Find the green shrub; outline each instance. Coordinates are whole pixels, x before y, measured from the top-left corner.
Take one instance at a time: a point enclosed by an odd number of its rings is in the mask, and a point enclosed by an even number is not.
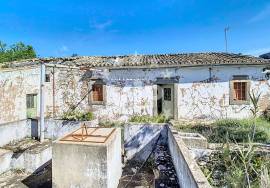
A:
[[[130,122],[145,123],[166,123],[170,120],[166,118],[165,115],[152,116],[146,115],[134,115],[136,116],[132,116],[129,120]]]
[[[88,112],[84,113],[79,111],[71,111],[64,113],[62,117],[63,120],[78,121],[90,121],[94,119],[93,113],[92,112]]]
[[[243,187],[247,187],[246,179],[245,174],[245,168],[247,169],[251,187],[259,187],[261,173],[260,173],[263,166],[266,166],[267,169],[270,169],[269,156],[265,154],[261,154],[257,153],[253,150],[250,152],[242,150],[234,150],[234,151],[223,148],[221,151],[210,156],[210,159],[205,166],[201,166],[203,172],[207,177],[209,182],[215,187],[230,187],[234,188]],[[244,159],[240,153],[243,152],[245,158]]]
[[[197,132],[201,134],[207,138],[209,142],[215,143],[224,143],[228,140],[230,142],[247,142],[251,137],[253,121],[248,119],[241,120],[229,119],[222,119],[224,120],[219,120],[209,125],[200,124],[194,125],[177,125],[177,129],[186,132]],[[254,139],[254,142],[266,143],[269,142],[270,138],[270,126],[268,122],[264,120],[260,119],[257,119],[256,122],[257,126],[256,127],[256,131]]]

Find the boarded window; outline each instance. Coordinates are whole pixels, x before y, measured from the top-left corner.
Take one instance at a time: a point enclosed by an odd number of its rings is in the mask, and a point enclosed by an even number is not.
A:
[[[92,98],[94,102],[97,101],[103,101],[103,85],[101,84],[94,84],[92,87]]]
[[[247,91],[247,82],[235,82],[233,83],[234,95],[234,100],[239,100],[243,101],[247,100],[247,95],[246,97]]]
[[[249,101],[250,81],[248,78],[248,76],[242,75],[235,75],[237,76],[233,76],[233,80],[230,81],[230,104],[249,104]]]

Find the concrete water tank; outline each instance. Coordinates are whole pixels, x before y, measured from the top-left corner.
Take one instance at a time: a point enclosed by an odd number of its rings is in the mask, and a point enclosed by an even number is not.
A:
[[[81,128],[53,142],[52,171],[52,186],[56,188],[64,187],[95,188],[117,188],[122,171],[121,154],[121,130],[117,128],[97,128],[81,127]]]

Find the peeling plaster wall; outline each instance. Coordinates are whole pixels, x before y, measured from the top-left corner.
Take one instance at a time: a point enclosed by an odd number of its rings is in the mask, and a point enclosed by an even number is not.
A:
[[[250,105],[229,105],[229,94],[230,92],[229,83],[233,76],[234,75],[248,75],[251,81],[251,90],[258,94],[261,93],[260,107],[262,111],[269,105],[270,89],[270,82],[266,80],[262,72],[263,66],[246,66],[241,66],[189,67],[177,68],[143,69],[112,70],[104,75],[107,82],[107,105],[102,107],[100,106],[96,106],[96,110],[103,115],[112,118],[117,118],[122,115],[141,114],[154,114],[153,107],[154,103],[153,92],[153,86],[158,77],[180,77],[179,82],[174,86],[178,94],[178,98],[176,101],[176,106],[178,113],[177,117],[180,119],[207,119],[230,118],[245,118],[250,116]],[[209,68],[212,69],[210,75]],[[211,80],[209,79],[211,74]]]
[[[30,94],[39,93],[39,69],[35,68],[27,68],[29,69],[9,70],[0,72],[0,124],[10,122],[26,119],[26,94]],[[38,97],[39,99],[39,94]]]
[[[40,71],[39,67],[32,68],[28,68],[17,70],[13,69],[8,71],[0,71],[0,124],[19,121],[27,118],[26,113],[26,94],[37,94],[37,116],[39,116]],[[53,96],[53,68],[49,67],[46,67],[46,74],[50,74],[50,82],[45,82],[45,91],[44,95],[45,105],[45,117],[53,117],[53,113],[54,112],[54,117],[61,117],[63,113],[67,111],[72,107],[77,105],[79,109],[85,110],[89,109],[87,98],[86,100],[81,100],[88,90],[87,86],[87,82],[82,79],[84,72],[77,69],[54,68],[55,82],[54,87],[55,93]],[[53,101],[55,101],[55,106],[54,111],[53,108]]]
[[[229,83],[233,75],[249,75],[251,82],[251,89],[258,93],[262,92],[260,103],[261,110],[263,110],[269,105],[270,89],[270,84],[268,80],[265,80],[262,70],[265,66],[240,66],[218,66],[212,67],[211,74],[212,78],[210,82],[209,66],[199,67],[166,68],[146,69],[111,69],[110,71],[106,69],[98,70],[91,72],[84,70],[75,69],[46,67],[46,74],[50,74],[50,82],[45,82],[45,116],[57,118],[76,105],[78,109],[86,111],[93,110],[97,117],[113,119],[126,118],[133,114],[138,114],[151,115],[155,114],[154,86],[157,78],[163,78],[178,77],[180,82],[175,85],[178,97],[175,103],[178,113],[176,117],[183,119],[205,119],[228,118],[242,118],[250,116],[249,105],[229,105]],[[21,120],[26,118],[26,94],[37,93],[38,95],[37,100],[39,105],[39,91],[40,73],[39,67],[26,69],[0,72],[0,124],[15,121]],[[90,87],[90,79],[91,75],[97,78],[102,78],[106,84],[105,105],[91,105],[87,94]],[[53,72],[55,80],[53,85]],[[53,109],[53,100],[55,102]]]
[[[212,76],[214,81],[209,82],[205,79],[209,78],[209,70],[206,68],[202,69],[192,68],[187,68],[182,70],[180,83],[178,88],[179,92],[178,103],[178,117],[185,119],[206,119],[229,118],[245,118],[250,116],[250,105],[229,105],[229,94],[230,90],[229,85],[229,81],[232,79],[233,75],[249,75],[251,82],[251,90],[258,94],[261,93],[260,104],[260,109],[263,110],[269,105],[270,100],[269,96],[270,92],[270,82],[264,78],[264,74],[262,74],[262,70],[263,66],[242,66],[241,68],[236,66],[228,66],[224,67],[212,67]]]
[[[46,67],[46,74],[50,74],[50,82],[45,82],[45,117],[62,117],[63,113],[68,111],[72,109],[75,105],[79,110],[85,110],[89,109],[88,98],[81,100],[86,94],[88,90],[88,82],[82,78],[85,72],[77,69],[58,68]],[[52,77],[54,73],[54,78]]]

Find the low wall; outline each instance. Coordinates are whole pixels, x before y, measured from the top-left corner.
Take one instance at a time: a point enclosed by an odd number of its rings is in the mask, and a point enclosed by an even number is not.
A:
[[[27,119],[24,120],[13,122],[2,124],[0,124],[0,147],[5,145],[9,143],[14,141],[18,141],[26,137],[30,137],[31,135],[31,121]]]
[[[11,159],[11,163],[10,165],[11,169],[23,169],[27,172],[33,173],[34,172],[38,169],[42,167],[42,166],[50,161],[52,157],[52,151],[51,142],[48,140],[44,141],[46,142],[36,144],[30,147],[25,150],[19,152],[14,153]]]
[[[13,152],[9,150],[1,149],[0,150],[0,174],[1,174],[9,170],[10,170],[11,167],[10,166],[12,160]]]
[[[86,124],[88,126],[95,127],[98,125],[98,121],[97,120],[87,121],[72,121],[60,120],[50,119],[46,119],[44,124],[45,128],[45,132],[44,134],[45,138],[55,140],[79,128],[82,124]]]
[[[176,171],[180,186],[180,187],[199,188],[211,188],[211,186],[202,172],[200,168],[196,162],[192,157],[190,152],[186,146],[181,138],[176,135],[174,135],[172,130],[168,127],[168,145],[172,158]]]
[[[24,138],[28,137],[37,138],[38,136],[38,120],[24,119],[26,120],[22,120],[3,124],[0,124],[0,147],[1,147],[11,142],[14,142],[22,140]],[[45,129],[45,138],[54,140],[78,128],[84,123],[88,126],[95,126],[99,125],[97,120],[89,121],[69,121],[63,120],[45,119],[44,125]]]
[[[148,158],[157,142],[158,139],[164,139],[164,142],[166,142],[167,136],[166,124],[163,123],[159,124],[139,123],[128,123],[130,124],[125,124],[124,131],[124,140],[125,156],[125,160],[129,160],[132,159],[140,161],[144,161]]]

